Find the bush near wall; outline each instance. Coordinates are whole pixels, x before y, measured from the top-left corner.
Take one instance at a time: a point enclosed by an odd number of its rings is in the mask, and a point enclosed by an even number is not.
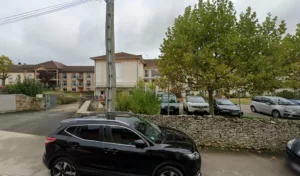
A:
[[[17,82],[16,84],[10,85],[6,85],[6,91],[10,94],[23,94],[29,96],[34,97],[38,94],[42,94],[44,90],[44,85],[32,79],[26,79],[22,82]]]
[[[300,91],[296,91],[294,92],[286,90],[283,90],[283,91],[276,93],[276,96],[282,97],[288,99],[300,99]]]
[[[133,90],[131,94],[130,94],[123,92],[119,92],[117,95],[117,105],[116,109],[119,111],[131,111],[138,114],[144,114],[148,115],[159,114],[160,110],[160,102],[157,98],[154,92],[148,91],[144,91],[144,89],[136,88],[138,89]]]

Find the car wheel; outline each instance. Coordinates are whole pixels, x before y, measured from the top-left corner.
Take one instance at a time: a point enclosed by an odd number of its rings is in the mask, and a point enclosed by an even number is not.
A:
[[[253,106],[250,107],[250,108],[252,112],[255,112],[253,113],[257,112],[255,107]]]
[[[156,176],[183,176],[183,173],[182,175],[181,171],[174,167],[166,166],[168,167],[164,167],[159,170],[158,171],[155,175]]]
[[[275,118],[280,118],[280,112],[277,110],[273,110],[272,112],[272,116]]]
[[[66,158],[58,158],[53,164],[51,168],[51,176],[61,176],[59,175],[68,176],[80,176],[80,174],[76,171],[76,167],[74,165],[72,161]]]

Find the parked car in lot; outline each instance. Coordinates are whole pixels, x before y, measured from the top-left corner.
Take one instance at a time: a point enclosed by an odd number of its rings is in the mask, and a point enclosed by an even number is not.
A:
[[[290,99],[289,98],[290,101],[300,106],[300,100]]]
[[[183,107],[184,111],[185,111],[189,114],[198,113],[205,114],[209,114],[209,104],[205,102],[205,100],[200,96],[186,96],[186,97],[183,101]]]
[[[285,156],[287,163],[289,166],[300,174],[300,139],[293,139],[288,142],[286,148],[286,152]]]
[[[215,114],[219,115],[223,115],[238,116],[242,116],[243,114],[243,113],[237,105],[233,103],[228,99],[224,98],[220,98],[218,99],[214,99],[214,110]]]
[[[168,114],[168,110],[169,110],[169,114],[172,114],[179,115],[179,101],[177,101],[177,99],[175,95],[171,95],[171,93],[168,97],[167,95],[162,96],[161,101],[161,109],[160,113],[163,114]],[[168,107],[169,105],[169,109]]]
[[[300,106],[299,106],[292,102],[284,98],[279,97],[263,96],[258,96],[254,98],[253,97],[250,107],[252,112],[258,112],[270,115],[277,118],[280,117],[300,117]]]
[[[201,166],[201,157],[194,141],[184,133],[175,129],[164,127],[158,127],[150,121],[129,113],[114,113],[109,116],[105,113],[92,117],[77,119],[70,119],[62,121],[60,127],[46,138],[45,145],[45,152],[43,157],[43,161],[46,167],[50,169],[51,176],[77,176],[81,174],[99,175],[103,176],[110,175],[114,175],[167,176],[201,176],[200,170]]]

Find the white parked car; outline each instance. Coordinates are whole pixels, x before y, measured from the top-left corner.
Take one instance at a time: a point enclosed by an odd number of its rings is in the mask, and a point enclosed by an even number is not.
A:
[[[183,103],[183,107],[184,111],[185,111],[189,114],[198,113],[205,114],[209,114],[209,104],[205,102],[205,100],[200,96],[188,96],[184,99]]]
[[[258,112],[270,115],[277,118],[282,117],[289,117],[300,118],[300,106],[284,98],[279,97],[265,96],[258,96],[254,98],[253,97],[250,107],[252,112]]]

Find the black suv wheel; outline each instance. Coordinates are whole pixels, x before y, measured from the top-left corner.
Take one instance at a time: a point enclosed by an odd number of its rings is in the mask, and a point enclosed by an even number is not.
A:
[[[159,170],[158,171],[155,176],[183,176],[183,173],[182,175],[181,171],[174,167],[168,166],[166,167],[164,167]]]
[[[67,176],[79,176],[79,173],[77,173],[74,165],[72,161],[66,158],[58,158],[53,164],[51,170],[51,176],[62,176],[60,175]]]

